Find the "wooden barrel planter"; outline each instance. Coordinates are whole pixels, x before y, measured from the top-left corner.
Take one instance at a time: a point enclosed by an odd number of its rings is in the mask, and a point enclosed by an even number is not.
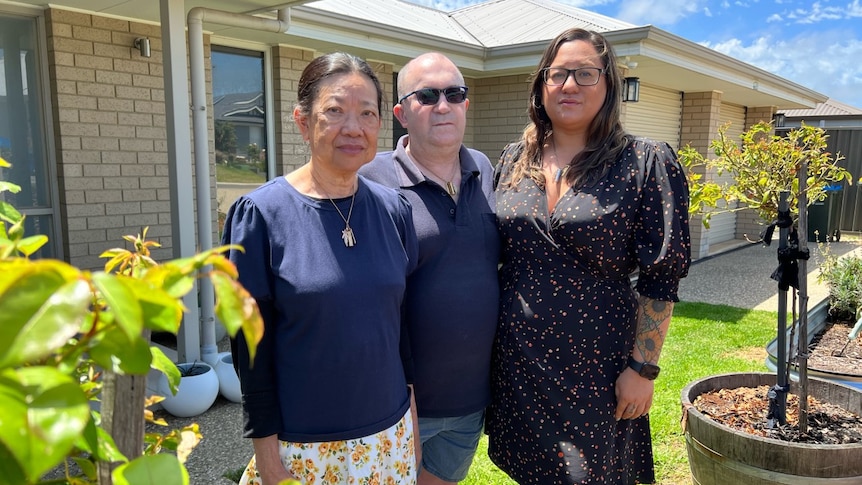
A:
[[[682,390],[683,426],[690,467],[694,485],[766,485],[771,484],[794,485],[862,485],[862,444],[822,445],[793,443],[751,435],[717,423],[694,408],[692,403],[700,394],[721,389],[775,385],[776,375],[767,373],[739,373],[711,376],[691,383]],[[809,378],[809,395],[858,414],[862,414],[862,392],[851,387],[820,379]],[[796,392],[795,383],[791,383],[791,392]]]

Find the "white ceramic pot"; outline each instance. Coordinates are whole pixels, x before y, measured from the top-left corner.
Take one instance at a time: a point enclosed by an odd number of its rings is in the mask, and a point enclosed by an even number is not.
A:
[[[221,395],[232,402],[239,403],[242,396],[238,377],[233,365],[232,356],[230,352],[223,352],[218,354],[218,359],[215,368],[219,383],[219,390]]]
[[[219,391],[219,380],[213,367],[204,362],[197,361],[193,363],[181,363],[176,365],[184,375],[181,379],[176,395],[172,395],[166,378],[163,374],[159,376],[159,384],[157,388],[160,394],[166,398],[160,403],[166,412],[178,417],[191,417],[201,414],[210,408],[217,398]],[[197,369],[206,369],[203,373],[196,375],[187,375],[192,368]]]

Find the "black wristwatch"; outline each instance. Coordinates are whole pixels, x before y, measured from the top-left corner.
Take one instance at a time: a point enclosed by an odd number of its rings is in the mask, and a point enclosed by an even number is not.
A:
[[[660,372],[659,366],[652,364],[648,363],[640,362],[636,360],[630,356],[628,362],[628,366],[637,372],[640,376],[649,380],[655,380],[658,376]]]

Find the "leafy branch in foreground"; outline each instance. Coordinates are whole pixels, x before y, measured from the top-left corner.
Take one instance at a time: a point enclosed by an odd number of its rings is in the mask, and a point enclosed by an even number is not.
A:
[[[252,357],[264,330],[255,301],[237,281],[236,268],[223,254],[237,247],[223,246],[185,258],[159,264],[150,257],[149,248],[158,244],[146,239],[146,228],[138,236],[125,236],[135,250],[112,249],[101,255],[109,259],[103,272],[89,272],[58,260],[28,258],[49,240],[44,236],[24,236],[24,216],[4,201],[0,201],[0,408],[4,413],[0,425],[0,484],[57,483],[40,479],[47,472],[61,465],[65,470],[65,482],[76,484],[98,483],[97,464],[123,462],[110,475],[114,484],[151,484],[156,476],[160,484],[187,484],[190,478],[182,463],[201,436],[196,424],[163,436],[147,433],[141,446],[147,454],[126,457],[118,450],[113,437],[104,430],[100,413],[89,405],[100,398],[105,373],[124,375],[146,375],[152,367],[166,374],[174,393],[180,381],[179,371],[160,349],[150,345],[147,331],[178,333],[184,310],[181,298],[193,289],[195,277],[211,278],[216,295],[216,314],[231,336],[242,330]],[[1,182],[0,192],[16,192],[17,185]],[[154,420],[151,411],[140,418]],[[0,157],[0,166],[10,166]],[[158,453],[168,449],[175,454]]]

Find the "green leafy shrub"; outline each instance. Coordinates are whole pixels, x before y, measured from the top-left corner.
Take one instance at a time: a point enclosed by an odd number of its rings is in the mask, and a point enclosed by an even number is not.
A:
[[[853,254],[838,258],[827,249],[823,251],[825,258],[819,269],[818,280],[826,283],[829,293],[830,316],[837,319],[855,320],[862,309],[862,255]]]
[[[236,267],[222,254],[232,247],[219,247],[196,255],[159,264],[150,257],[149,249],[159,244],[146,240],[146,228],[140,235],[124,237],[135,249],[114,248],[101,255],[108,259],[104,271],[94,272],[79,269],[62,261],[29,259],[48,239],[44,236],[24,236],[24,217],[10,204],[0,200],[0,413],[0,484],[37,484],[45,473],[59,466],[66,468],[65,483],[80,484],[100,483],[97,472],[101,465],[121,463],[110,474],[113,484],[188,484],[189,476],[182,463],[201,437],[196,424],[163,436],[148,432],[141,442],[142,456],[123,456],[112,437],[103,427],[100,413],[89,403],[100,400],[106,375],[146,375],[152,367],[166,374],[174,393],[181,377],[177,368],[157,347],[149,346],[149,331],[177,333],[183,318],[182,297],[194,288],[195,277],[208,277],[213,283],[217,300],[216,313],[231,336],[242,330],[253,356],[264,327],[254,299],[238,284]],[[0,192],[19,190],[14,184],[0,181]],[[140,418],[166,424],[146,410]],[[146,404],[160,401],[162,397],[153,397]],[[10,166],[0,157],[0,167]],[[158,453],[166,449],[176,454]]]

